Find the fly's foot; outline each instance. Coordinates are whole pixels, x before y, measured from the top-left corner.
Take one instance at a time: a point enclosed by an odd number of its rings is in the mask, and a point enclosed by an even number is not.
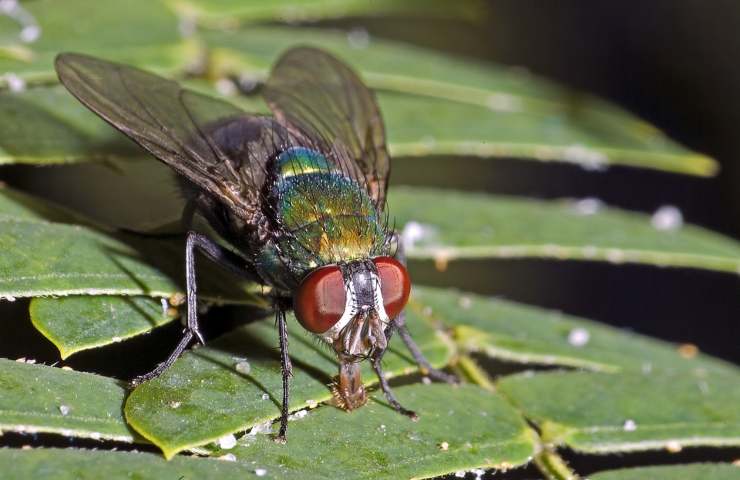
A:
[[[419,420],[419,416],[415,412],[410,410],[403,409],[398,412],[406,416],[411,420],[415,422]]]
[[[128,382],[129,389],[133,389],[150,380],[160,375],[166,368],[165,362],[161,362],[163,363],[158,364],[156,368],[152,371],[142,375],[137,376]]]
[[[189,329],[190,333],[195,337],[197,341],[201,346],[205,346],[205,340],[202,334],[198,328],[193,328]],[[183,333],[187,334],[188,330],[187,330]]]

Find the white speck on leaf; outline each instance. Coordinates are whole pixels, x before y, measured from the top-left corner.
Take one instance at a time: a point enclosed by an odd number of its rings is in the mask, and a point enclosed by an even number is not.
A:
[[[227,78],[219,78],[215,83],[215,87],[218,93],[225,96],[232,96],[237,94],[238,92],[237,86],[235,85],[233,81]]]
[[[466,310],[471,308],[472,304],[472,298],[468,296],[464,295],[459,298],[459,299],[458,303],[461,308]]]
[[[608,158],[605,154],[588,148],[579,144],[567,146],[563,152],[564,159],[571,162],[580,164],[586,171],[601,171],[606,170]]]
[[[413,221],[410,221],[404,225],[401,234],[401,240],[405,249],[410,250],[419,244],[424,244],[428,245],[433,244],[438,230],[432,226]]]
[[[651,224],[656,230],[663,231],[675,231],[679,229],[683,226],[683,216],[681,211],[677,207],[670,205],[664,205],[657,209],[653,214],[651,218]]]
[[[267,470],[263,468],[256,468],[254,472],[256,476],[261,477],[266,475],[267,474]]]
[[[71,410],[69,406],[65,405],[60,405],[59,408],[59,410],[62,415],[63,416],[67,416]]]
[[[604,204],[600,199],[592,197],[585,197],[587,198],[580,199],[573,202],[572,207],[573,211],[577,214],[586,216],[593,215],[597,213],[603,208]]]
[[[13,73],[7,73],[3,76],[8,87],[11,92],[23,92],[26,88],[26,83],[24,79]]]
[[[666,450],[671,453],[677,453],[681,451],[682,451],[682,445],[677,441],[673,440],[666,442]]]
[[[425,376],[423,377],[422,378],[422,383],[426,385],[428,385],[432,383],[432,381],[429,377]]]
[[[267,434],[272,433],[272,420],[267,421],[256,425],[249,431],[248,435]]]
[[[590,338],[590,334],[587,329],[579,328],[574,328],[569,332],[568,337],[568,343],[575,347],[580,347],[585,346],[589,342]]]
[[[18,1],[16,0],[0,0],[0,12],[4,14],[9,14],[13,12],[14,10],[18,8]]]
[[[217,457],[218,460],[228,461],[235,462],[237,459],[235,455],[231,453],[230,453]]]
[[[21,31],[19,36],[22,42],[27,43],[31,43],[35,41],[40,37],[41,33],[41,28],[37,25],[26,25]]]
[[[637,428],[637,424],[632,419],[628,419],[624,422],[623,426],[623,430],[627,432],[631,432],[636,430]]]
[[[486,100],[486,104],[489,109],[500,112],[517,112],[522,110],[522,103],[520,99],[512,95],[503,93],[494,93],[496,94],[489,95]]]
[[[358,27],[350,30],[347,34],[347,41],[349,46],[355,49],[362,49],[367,48],[370,42],[370,36],[368,32],[365,28]]]
[[[269,400],[270,396],[268,395],[270,394],[264,393],[261,395],[261,399],[264,400]]]
[[[242,361],[237,362],[235,366],[235,370],[239,373],[246,375],[250,373],[251,371],[251,366],[249,362],[245,360],[240,360]]]
[[[309,412],[307,411],[309,410],[300,410],[298,411],[297,411],[293,414],[289,415],[288,420],[296,420],[301,419],[307,416]]]
[[[228,434],[218,439],[218,443],[220,448],[225,449],[230,449],[235,447],[237,443],[236,437],[232,434]]]
[[[606,257],[607,261],[615,264],[619,264],[624,262],[625,258],[625,254],[622,250],[616,249],[608,249],[606,252]]]
[[[449,449],[449,443],[445,441],[444,441],[439,444],[439,446],[440,450],[444,451],[448,451]]]

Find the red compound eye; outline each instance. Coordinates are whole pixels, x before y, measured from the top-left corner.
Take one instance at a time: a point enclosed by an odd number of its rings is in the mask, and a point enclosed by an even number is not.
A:
[[[390,257],[378,257],[372,260],[375,263],[381,283],[381,290],[384,303],[384,307],[389,318],[393,319],[402,311],[408,300],[411,288],[411,283],[410,278],[406,269],[401,263],[394,258]]]
[[[304,328],[311,332],[319,334],[325,332],[335,325],[345,311],[346,293],[342,274],[338,266],[332,265],[317,269],[311,273],[302,281],[295,294],[293,300],[294,311],[298,320]]]

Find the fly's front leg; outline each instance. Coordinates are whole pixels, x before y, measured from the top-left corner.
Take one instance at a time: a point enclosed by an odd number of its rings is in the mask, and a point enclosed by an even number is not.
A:
[[[186,238],[185,258],[186,262],[187,321],[186,327],[183,332],[183,337],[177,346],[167,359],[150,372],[137,377],[129,383],[133,387],[157,377],[172,365],[193,340],[197,339],[203,345],[204,339],[199,329],[197,303],[197,286],[194,255],[196,248],[217,264],[231,271],[247,278],[254,279],[253,274],[246,270],[246,262],[236,254],[222,247],[207,237],[194,231],[189,231]]]
[[[398,412],[410,418],[414,421],[418,420],[418,415],[414,412],[403,407],[396,398],[391,389],[381,365],[382,358],[385,352],[384,350],[379,352],[371,358],[371,365],[373,369],[378,377],[381,388],[389,404]],[[392,334],[392,326],[389,326],[386,330],[386,336],[388,340]]]
[[[423,373],[433,379],[456,385],[460,381],[456,376],[437,369],[432,366],[423,354],[411,335],[405,322],[405,312],[401,312],[393,321],[394,326],[398,329],[399,335]],[[397,244],[396,257],[399,262],[406,266],[406,258],[403,244],[403,240],[397,232],[393,232],[393,240]]]
[[[280,427],[278,435],[275,439],[277,443],[285,443],[287,429],[289,410],[289,380],[292,375],[292,365],[288,353],[288,338],[286,321],[284,308],[278,303],[276,306],[276,319],[279,335],[279,342],[281,358],[281,364],[283,391],[281,410]]]

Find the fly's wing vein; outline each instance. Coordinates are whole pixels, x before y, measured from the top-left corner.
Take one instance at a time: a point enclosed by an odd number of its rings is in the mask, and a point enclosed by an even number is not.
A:
[[[293,134],[303,138],[303,142],[320,151],[333,163],[335,168],[364,186],[378,209],[383,211],[390,168],[390,159],[387,151],[384,127],[378,106],[373,94],[350,68],[334,57],[318,49],[307,47],[300,47],[289,50],[281,57],[273,68],[264,88],[263,95],[278,120],[289,128]]]
[[[65,53],[58,56],[55,63],[60,80],[71,93],[90,109],[194,184],[213,195],[236,215],[249,222],[261,205],[263,184],[267,176],[265,164],[272,156],[291,144],[288,132],[271,117],[251,115],[226,102],[182,88],[175,82],[139,69],[78,54]]]

